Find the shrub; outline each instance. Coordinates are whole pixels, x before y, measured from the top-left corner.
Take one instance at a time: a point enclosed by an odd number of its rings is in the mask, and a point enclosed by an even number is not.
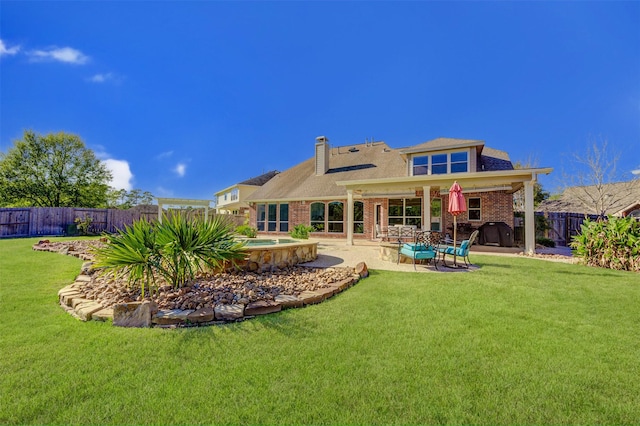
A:
[[[554,241],[548,238],[543,237],[540,237],[536,238],[536,243],[543,246],[548,247],[555,247],[556,245]]]
[[[95,266],[107,271],[112,271],[119,275],[126,275],[130,285],[140,286],[143,298],[146,289],[155,288],[156,277],[161,276],[175,288],[181,287],[193,279],[200,273],[220,268],[227,261],[233,262],[244,257],[244,243],[235,241],[230,224],[216,217],[211,221],[205,221],[201,218],[190,220],[181,214],[174,214],[170,217],[164,217],[162,223],[152,224],[144,220],[137,221],[114,234],[107,237],[107,246],[94,251],[96,258]]]
[[[302,224],[297,224],[290,233],[290,234],[292,238],[301,239],[308,239],[309,237],[309,233],[313,231],[314,229],[313,227]]]
[[[257,235],[257,229],[253,228],[246,224],[237,227],[235,231],[239,234],[251,238],[255,238]]]
[[[92,217],[88,216],[84,216],[83,218],[77,217],[76,217],[74,221],[77,227],[77,228],[81,235],[89,235],[90,227],[92,223]]]
[[[619,270],[640,271],[640,222],[633,217],[621,218],[612,217],[607,220],[599,220],[595,221],[585,220],[581,226],[581,233],[574,237],[571,245],[575,250],[577,256],[582,257],[585,264]]]

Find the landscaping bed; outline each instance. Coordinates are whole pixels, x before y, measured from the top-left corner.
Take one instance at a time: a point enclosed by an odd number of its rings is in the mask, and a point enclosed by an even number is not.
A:
[[[146,302],[154,324],[167,325],[176,325],[192,323],[207,323],[217,320],[223,321],[243,319],[248,316],[274,312],[287,307],[297,307],[320,302],[353,284],[360,277],[352,267],[332,268],[314,268],[295,265],[260,273],[241,270],[231,270],[214,274],[202,275],[182,288],[175,288],[158,278],[154,291],[147,291],[143,299],[140,289],[133,289],[125,279],[110,273],[103,273],[92,267],[92,249],[105,244],[98,240],[85,240],[52,242],[44,240],[33,246],[33,250],[56,252],[77,257],[86,261],[76,282],[62,289],[59,293],[61,304],[72,313],[84,320],[95,319],[101,320],[113,318],[114,308],[123,305],[130,305],[122,310],[126,313],[136,309]],[[169,311],[173,312],[171,320],[166,318]]]

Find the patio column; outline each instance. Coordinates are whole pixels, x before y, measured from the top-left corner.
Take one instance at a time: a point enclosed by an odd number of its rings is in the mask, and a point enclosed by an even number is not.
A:
[[[158,220],[161,225],[162,222],[162,210],[163,212],[162,206],[162,202],[159,201],[158,204]]]
[[[535,228],[534,205],[534,188],[535,180],[534,180],[524,182],[525,192],[525,254],[531,255],[535,253]]]
[[[427,231],[431,230],[431,214],[430,207],[431,203],[430,190],[431,186],[423,186],[423,214],[424,220],[422,226],[422,230]]]
[[[353,245],[353,231],[354,215],[354,211],[353,190],[347,190],[347,245]]]

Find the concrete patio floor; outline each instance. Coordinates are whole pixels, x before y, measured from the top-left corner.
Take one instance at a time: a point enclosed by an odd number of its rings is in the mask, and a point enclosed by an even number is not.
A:
[[[310,241],[318,242],[318,256],[315,261],[303,263],[304,266],[317,267],[354,267],[360,262],[365,262],[368,268],[381,270],[413,272],[471,272],[479,268],[472,265],[469,269],[446,267],[441,263],[438,264],[438,271],[431,264],[421,265],[416,265],[416,271],[412,264],[399,264],[381,259],[379,241],[357,241],[351,246],[347,245],[344,240],[320,239],[310,239]],[[473,263],[473,254],[487,254],[503,256],[520,256],[524,249],[516,247],[512,248],[474,245],[470,252],[470,258]],[[565,248],[539,249],[538,253],[552,254],[571,255],[570,249]],[[451,258],[447,255],[447,265],[452,263]]]

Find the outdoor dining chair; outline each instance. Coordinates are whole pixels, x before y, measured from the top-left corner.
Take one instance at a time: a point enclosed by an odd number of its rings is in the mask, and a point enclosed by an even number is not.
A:
[[[471,263],[469,257],[469,251],[471,247],[474,243],[480,231],[474,230],[468,239],[461,242],[459,247],[453,246],[448,246],[440,247],[439,250],[442,255],[442,261],[446,267],[446,255],[454,256],[454,254],[456,258],[462,258],[465,264],[465,267],[468,267]],[[455,260],[454,263],[455,266]]]
[[[414,270],[416,270],[416,261],[426,260],[433,263],[435,269],[438,269],[437,265],[438,261],[440,240],[440,234],[436,232],[426,231],[417,231],[415,234],[415,238],[413,243],[406,243],[401,246],[398,255],[397,263],[400,263],[400,256],[410,257],[413,261]]]

